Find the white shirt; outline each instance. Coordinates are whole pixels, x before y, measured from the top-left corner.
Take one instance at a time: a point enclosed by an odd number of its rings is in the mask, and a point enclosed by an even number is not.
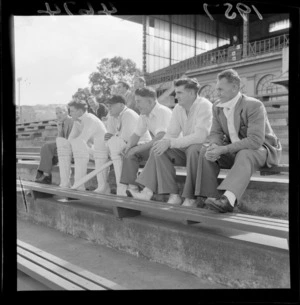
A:
[[[86,142],[97,137],[104,137],[106,130],[105,126],[101,120],[97,117],[91,113],[85,112],[83,115],[76,120],[74,122],[72,130],[69,136],[68,140],[77,139],[81,139],[85,141]]]
[[[129,139],[134,132],[136,128],[139,119],[139,115],[134,111],[126,106],[124,108],[117,118],[110,115],[108,115],[107,124],[106,122],[107,128],[107,132],[120,137],[127,143]],[[151,139],[149,132],[145,132],[147,133],[144,133],[140,140],[141,141],[150,141]]]
[[[205,98],[198,96],[194,102],[191,107],[188,115],[183,107],[178,104],[174,107],[170,123],[168,127],[167,132],[164,138],[171,140],[171,148],[182,148],[187,147],[193,144],[200,144],[205,142],[207,137],[209,134],[212,123],[212,103]],[[179,136],[182,132],[182,137]]]
[[[227,119],[227,123],[230,139],[232,143],[239,141],[240,141],[236,130],[234,126],[234,112],[236,103],[237,103],[241,96],[241,95],[240,91],[234,98],[230,100],[225,103],[220,103],[215,106],[223,108],[224,114],[225,115]]]
[[[143,135],[148,129],[154,137],[159,133],[162,132],[166,132],[170,121],[171,120],[172,112],[169,108],[163,105],[162,105],[156,101],[156,103],[149,115],[140,115],[137,126],[134,133],[139,136]]]

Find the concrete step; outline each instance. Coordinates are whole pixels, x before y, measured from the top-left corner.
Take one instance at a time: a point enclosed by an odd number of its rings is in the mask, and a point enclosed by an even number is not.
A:
[[[110,207],[91,205],[81,200],[64,201],[56,197],[50,198],[40,198],[35,200],[29,196],[25,196],[26,202],[26,209],[21,192],[17,190],[17,218],[49,227],[78,238],[82,238],[97,244],[118,250],[192,274],[201,279],[235,288],[290,288],[289,252],[286,239],[279,238],[258,234],[244,232],[227,228],[212,227],[205,224],[185,225],[179,222],[152,218],[151,215],[142,214],[138,216],[120,220],[114,216]],[[63,248],[68,247],[66,242]],[[48,240],[45,244],[50,246]]]
[[[288,219],[288,197],[289,177],[288,173],[282,173],[277,175],[267,176],[260,176],[259,173],[255,173],[252,178],[250,183],[241,201],[241,204],[238,208],[239,212],[260,216],[275,217],[282,219]],[[19,161],[17,164],[17,178],[19,178],[30,181],[34,181],[39,162],[37,161]],[[177,181],[181,193],[185,180],[185,172],[179,168],[177,170]],[[108,180],[113,194],[116,194],[116,187],[113,166],[111,169]],[[60,184],[59,170],[58,166],[54,166],[52,173],[52,183],[56,185]],[[85,184],[86,189],[94,190],[97,186],[97,180],[95,177]],[[169,196],[162,195],[156,195],[155,199],[159,201],[167,201]],[[227,172],[226,170],[222,170],[219,176],[219,182],[225,177]],[[94,169],[94,163],[90,162],[88,166],[88,173]],[[71,183],[74,183],[74,165],[72,165],[72,172]]]

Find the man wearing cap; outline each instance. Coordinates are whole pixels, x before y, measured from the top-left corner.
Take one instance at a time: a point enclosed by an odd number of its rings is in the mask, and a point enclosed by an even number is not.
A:
[[[142,88],[136,89],[135,93],[136,105],[140,112],[140,116],[134,132],[128,142],[124,151],[125,155],[124,158],[121,178],[120,182],[124,185],[119,186],[124,189],[123,193],[125,194],[128,184],[130,189],[137,190],[136,181],[140,162],[148,159],[149,157],[150,150],[155,142],[161,139],[165,134],[171,118],[172,112],[169,108],[158,103],[155,89],[148,87],[144,87]],[[152,140],[146,143],[138,145],[140,138],[148,129],[152,137]]]
[[[142,172],[138,177],[136,182],[145,187],[141,193],[129,190],[126,191],[129,197],[134,197],[139,199],[150,200],[154,192],[160,194],[171,194],[167,203],[180,205],[183,201],[179,195],[179,190],[176,181],[176,172],[173,165],[186,166],[187,174],[185,183],[182,195],[185,199],[182,205],[189,207],[196,206],[196,201],[194,196],[197,173],[197,167],[200,150],[208,135],[212,124],[212,103],[203,97],[198,96],[199,86],[197,80],[187,78],[174,81],[176,97],[179,101],[174,108],[169,126],[165,135],[161,140],[155,142],[151,150],[150,156]]]
[[[60,187],[69,188],[70,186],[70,176],[71,158],[73,153],[75,165],[75,183],[76,183],[87,174],[87,166],[89,159],[89,153],[92,149],[92,143],[94,145],[100,141],[104,142],[104,136],[106,132],[106,129],[103,123],[99,118],[92,114],[87,112],[87,103],[83,100],[74,100],[69,103],[70,114],[74,121],[72,130],[67,140],[59,136],[56,140],[58,154],[60,175]],[[102,173],[97,174],[98,187],[94,192],[105,193],[109,193],[109,186],[107,182],[107,177]],[[96,166],[102,166],[106,161],[100,153],[100,155],[94,152],[94,157]],[[84,184],[77,189],[80,190],[85,190]]]
[[[97,145],[97,148],[99,155],[100,153],[107,161],[109,154],[113,162],[116,180],[117,188],[117,195],[121,195],[126,196],[125,192],[120,185],[120,179],[123,159],[122,155],[127,143],[134,132],[136,128],[139,119],[139,115],[134,111],[126,106],[126,102],[124,97],[119,95],[114,95],[106,101],[108,107],[109,113],[108,118],[106,123],[107,129],[104,139],[106,141],[106,145],[101,144]],[[151,136],[147,130],[142,133],[139,142],[142,143],[151,141]],[[96,150],[96,144],[95,147]]]
[[[53,165],[57,164],[57,147],[56,142],[49,142],[44,144],[41,148],[40,155],[40,163],[36,175],[35,182],[46,184],[52,184],[52,176],[51,174]],[[61,137],[67,139],[72,129],[73,125],[73,120],[68,114],[68,110],[66,106],[64,107],[56,107],[55,112],[56,110],[56,115],[58,123],[57,127],[58,131],[58,137]]]

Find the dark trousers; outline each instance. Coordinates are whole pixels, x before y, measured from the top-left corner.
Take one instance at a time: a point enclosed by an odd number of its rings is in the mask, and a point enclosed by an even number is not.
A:
[[[257,150],[251,150],[249,149],[241,150],[235,154],[227,154],[221,155],[220,159],[214,162],[208,161],[205,157],[206,147],[203,147],[200,152],[199,157],[195,195],[198,196],[218,198],[223,192],[218,192],[228,190],[235,194],[238,201],[240,200],[250,181],[252,174],[261,167],[265,165],[267,157],[267,150],[263,147]],[[221,168],[230,170],[225,178],[219,186],[217,178]]]
[[[202,145],[200,144],[193,144],[186,148],[182,149],[169,149],[163,154],[159,156],[151,150],[150,152],[150,156],[142,172],[137,178],[136,182],[147,187],[157,194],[178,194],[179,190],[176,180],[176,171],[174,167],[175,165],[180,166],[186,166],[187,174],[182,196],[186,198],[194,198],[195,186],[198,165],[199,155]]]
[[[57,149],[56,142],[48,142],[50,143],[46,143],[42,146],[40,154],[40,163],[38,169],[38,170],[51,174],[52,169],[53,165],[57,164],[58,161],[57,156]]]
[[[129,157],[124,157],[123,161],[122,172],[120,180],[121,183],[128,184],[136,184],[137,175],[139,168],[140,162],[148,160],[150,152],[150,149],[141,152],[133,155]]]

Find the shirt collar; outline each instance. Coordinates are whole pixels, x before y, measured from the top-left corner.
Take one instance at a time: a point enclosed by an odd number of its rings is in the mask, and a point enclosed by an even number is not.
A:
[[[234,108],[236,104],[241,96],[241,94],[239,91],[238,94],[232,99],[224,103],[219,103],[215,106],[219,107],[224,108],[230,108],[228,109]]]
[[[151,111],[148,116],[146,114],[145,116],[149,117],[156,116],[157,116],[157,115],[159,111],[159,103],[156,101],[155,105]]]
[[[125,104],[125,106],[124,109],[121,111],[117,118],[120,119],[118,118],[122,118],[121,117],[128,108]]]

